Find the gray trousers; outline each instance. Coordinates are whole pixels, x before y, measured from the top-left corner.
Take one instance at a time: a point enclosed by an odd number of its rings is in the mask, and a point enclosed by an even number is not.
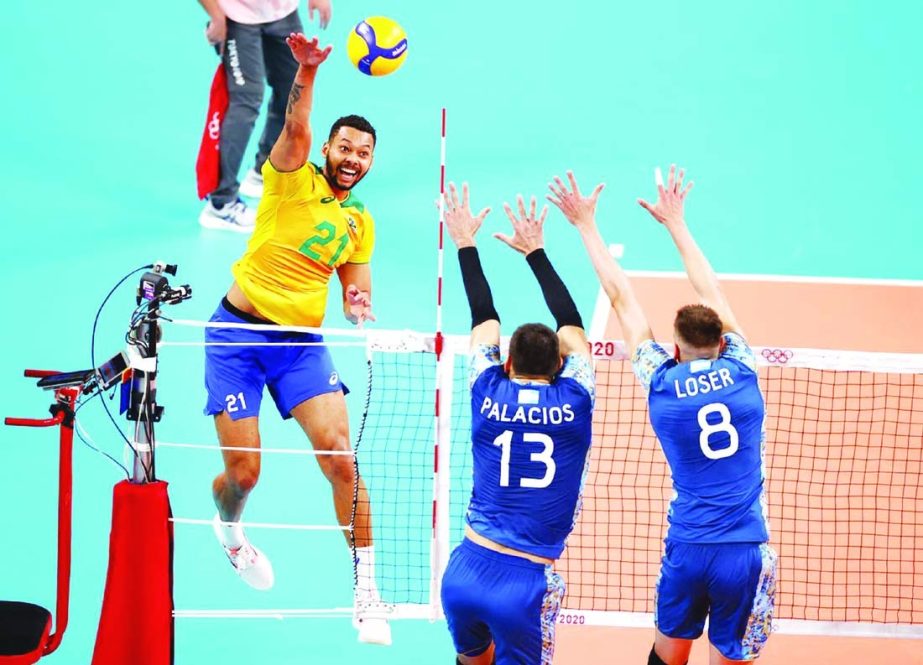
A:
[[[220,142],[220,177],[218,188],[210,195],[213,205],[220,206],[237,199],[239,185],[238,178],[239,170],[263,100],[265,86],[268,81],[271,93],[265,125],[259,143],[254,167],[258,172],[268,156],[284,125],[286,104],[298,66],[284,40],[293,32],[302,32],[302,24],[296,11],[288,16],[273,22],[250,25],[238,23],[227,18],[227,38],[224,46],[223,61],[228,81],[229,106],[221,127]]]

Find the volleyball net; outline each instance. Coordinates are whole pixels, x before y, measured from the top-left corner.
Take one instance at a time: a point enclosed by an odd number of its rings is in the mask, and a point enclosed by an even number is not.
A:
[[[776,624],[782,632],[923,637],[923,512],[921,481],[923,429],[923,355],[757,348],[761,383],[767,409],[767,488],[772,544],[779,553]],[[438,584],[452,548],[461,540],[471,484],[470,402],[467,381],[467,337],[447,337],[437,366],[435,338],[414,333],[369,333],[372,384],[357,460],[369,492],[375,531],[378,582],[383,598],[395,606],[394,617],[440,618]],[[662,552],[671,489],[669,471],[648,420],[646,403],[620,342],[593,342],[598,389],[591,464],[580,517],[557,568],[568,584],[560,623],[619,626],[652,626],[654,586]]]

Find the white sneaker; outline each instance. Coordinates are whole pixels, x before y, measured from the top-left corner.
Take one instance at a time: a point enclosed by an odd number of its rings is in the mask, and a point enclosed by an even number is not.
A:
[[[251,233],[255,225],[255,210],[245,204],[239,197],[235,202],[226,204],[220,208],[215,207],[209,199],[199,217],[199,224],[206,228],[228,230],[243,233]]]
[[[263,178],[260,172],[254,169],[250,169],[247,173],[244,179],[240,184],[239,189],[240,194],[252,198],[257,199],[261,198],[263,191]]]
[[[394,609],[389,605],[380,601],[356,601],[353,625],[358,631],[358,641],[362,643],[388,646],[392,644],[390,625],[387,618]]]
[[[245,538],[244,544],[237,548],[228,548],[222,540],[220,515],[216,514],[213,521],[213,529],[231,564],[241,579],[254,589],[261,590],[269,590],[274,584],[274,576],[273,569],[268,557],[255,547]]]

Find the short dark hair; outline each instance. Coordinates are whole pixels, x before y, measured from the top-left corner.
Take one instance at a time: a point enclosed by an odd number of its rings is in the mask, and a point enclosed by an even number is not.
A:
[[[348,127],[356,129],[362,132],[371,134],[373,138],[373,145],[378,142],[375,129],[366,118],[358,115],[348,115],[339,118],[332,124],[328,137],[328,141],[333,139],[341,127]]]
[[[722,323],[719,316],[712,308],[699,304],[685,305],[677,311],[674,326],[676,334],[687,344],[695,348],[710,348],[720,345],[722,333]]]
[[[537,323],[523,324],[515,330],[510,340],[509,351],[513,371],[518,374],[532,376],[546,376],[552,378],[557,372],[560,366],[560,350],[558,336],[552,329],[545,325]]]

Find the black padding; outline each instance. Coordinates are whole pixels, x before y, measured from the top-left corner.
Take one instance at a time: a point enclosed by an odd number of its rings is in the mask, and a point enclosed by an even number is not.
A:
[[[648,661],[648,665],[667,665],[656,653],[653,646],[650,652]]]
[[[30,603],[10,601],[0,601],[0,656],[28,654],[37,650],[50,626],[51,618],[50,612],[44,608]]]

